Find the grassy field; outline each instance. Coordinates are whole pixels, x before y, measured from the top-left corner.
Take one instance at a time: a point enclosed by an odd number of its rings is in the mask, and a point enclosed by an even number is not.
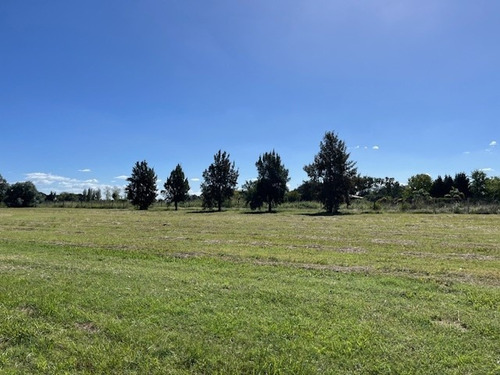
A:
[[[296,211],[273,214],[250,214],[243,211],[212,213],[161,211],[62,209],[0,209],[0,374],[42,373],[251,374],[500,374],[500,215],[365,214],[332,216]]]

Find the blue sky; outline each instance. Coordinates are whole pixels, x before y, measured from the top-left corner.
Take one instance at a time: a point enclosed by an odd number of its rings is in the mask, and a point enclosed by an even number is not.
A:
[[[425,0],[336,1],[332,0],[236,1],[143,0],[75,1],[1,0],[0,5],[0,174],[10,182],[33,180],[40,191],[80,191],[89,187],[124,186],[135,162],[145,160],[157,171],[161,185],[178,162],[190,180],[193,193],[199,192],[199,180],[219,149],[229,152],[240,172],[239,184],[256,177],[255,162],[260,154],[276,149],[290,173],[290,188],[296,187],[307,177],[302,168],[313,160],[325,131],[335,131],[346,143],[361,175],[394,177],[404,183],[415,173],[428,173],[433,176],[483,169],[492,177],[500,174],[498,142],[500,138],[500,1]]]

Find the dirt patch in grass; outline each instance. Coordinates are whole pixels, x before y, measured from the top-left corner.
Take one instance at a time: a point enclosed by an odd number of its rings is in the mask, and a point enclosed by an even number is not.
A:
[[[444,319],[437,318],[432,320],[433,324],[443,327],[454,329],[458,330],[462,332],[466,332],[468,329],[467,325],[460,321]]]
[[[75,323],[75,327],[80,330],[93,334],[99,332],[99,328],[92,322],[84,322],[80,323]]]
[[[350,266],[328,265],[308,263],[295,263],[289,262],[271,261],[257,260],[252,262],[253,264],[267,266],[277,266],[292,267],[311,270],[324,270],[344,273],[361,272],[365,273],[370,271],[373,269],[368,266]]]
[[[345,253],[360,254],[367,253],[367,250],[361,248],[355,247],[347,247],[339,248],[331,246],[324,246],[316,244],[309,244],[305,245],[290,245],[285,248],[292,250],[297,249],[303,248],[301,249],[316,249],[320,251],[328,251],[341,253]]]
[[[409,246],[413,246],[417,245],[417,242],[413,240],[407,240],[399,239],[401,240],[395,239],[372,239],[371,243],[386,245],[394,245]]]
[[[486,255],[467,253],[464,254],[454,253],[441,254],[425,252],[402,252],[401,255],[405,256],[409,256],[425,258],[444,259],[456,259],[473,260],[494,261],[499,259],[499,257]]]
[[[36,317],[39,313],[38,309],[36,307],[29,305],[24,305],[19,307],[19,311],[25,315],[31,317]]]
[[[343,248],[337,249],[338,252],[343,253],[362,254],[367,253],[367,250],[361,248],[353,247],[347,247]]]

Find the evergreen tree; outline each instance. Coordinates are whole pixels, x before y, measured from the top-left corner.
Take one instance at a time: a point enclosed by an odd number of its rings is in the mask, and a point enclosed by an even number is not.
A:
[[[220,150],[214,156],[214,161],[203,173],[204,180],[201,185],[203,204],[203,208],[211,208],[216,205],[219,211],[221,211],[223,201],[231,197],[234,192],[239,174],[235,168],[235,164],[230,162],[229,154]]]
[[[462,172],[456,174],[453,183],[454,187],[459,190],[463,194],[465,198],[469,198],[471,193],[470,192],[470,181],[466,174]]]
[[[156,187],[157,177],[153,168],[148,167],[146,160],[141,162],[137,162],[133,168],[131,176],[127,180],[129,183],[125,189],[127,197],[133,205],[137,206],[141,210],[147,210],[151,204],[155,202],[157,194],[157,185]]]
[[[272,209],[272,205],[278,205],[283,202],[285,194],[288,190],[287,183],[289,180],[288,174],[289,172],[281,162],[280,156],[273,150],[272,152],[263,154],[256,163],[258,174],[256,185],[256,193],[261,197],[261,201],[267,203],[269,213]]]
[[[173,202],[175,206],[175,210],[179,209],[178,208],[178,202],[183,202],[189,197],[188,193],[190,188],[188,180],[185,176],[181,166],[178,164],[174,170],[173,169],[171,173],[164,185],[165,190],[162,192],[165,196],[168,201]]]
[[[308,175],[312,182],[319,184],[319,199],[323,204],[326,211],[330,213],[337,213],[342,202],[349,203],[349,193],[353,184],[353,180],[356,174],[355,162],[349,160],[350,155],[347,151],[345,144],[334,132],[327,132],[320,144],[320,151],[315,157],[313,163],[305,166],[304,169]]]
[[[448,194],[453,189],[454,185],[454,181],[452,177],[448,175],[445,175],[443,182],[444,184],[445,194]]]
[[[446,187],[444,182],[441,176],[439,175],[433,182],[429,193],[432,197],[437,198],[443,198],[449,191],[450,190],[446,191]]]

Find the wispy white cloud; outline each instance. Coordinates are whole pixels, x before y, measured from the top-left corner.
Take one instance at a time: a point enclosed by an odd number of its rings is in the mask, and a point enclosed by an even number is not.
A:
[[[191,178],[190,181],[197,182],[201,181],[200,180],[200,178]]]
[[[497,145],[497,142],[495,141],[491,141],[489,144],[490,147],[493,147]]]
[[[377,145],[369,146],[362,146],[358,145],[353,148],[355,150],[378,150],[381,148]]]
[[[91,172],[91,169],[86,168],[84,169],[80,169],[77,171],[86,173]]]
[[[494,172],[494,169],[492,168],[482,168],[481,171],[486,172]]]
[[[107,188],[111,188],[111,186],[99,183],[99,180],[95,179],[91,179],[83,180],[46,173],[40,172],[26,173],[26,179],[34,183],[38,190],[43,192],[54,191],[58,193],[63,192],[80,193],[85,189],[91,188],[94,189],[100,189],[103,191]]]
[[[123,175],[119,175],[121,176],[116,176],[115,179],[126,180],[127,180],[129,176]]]

